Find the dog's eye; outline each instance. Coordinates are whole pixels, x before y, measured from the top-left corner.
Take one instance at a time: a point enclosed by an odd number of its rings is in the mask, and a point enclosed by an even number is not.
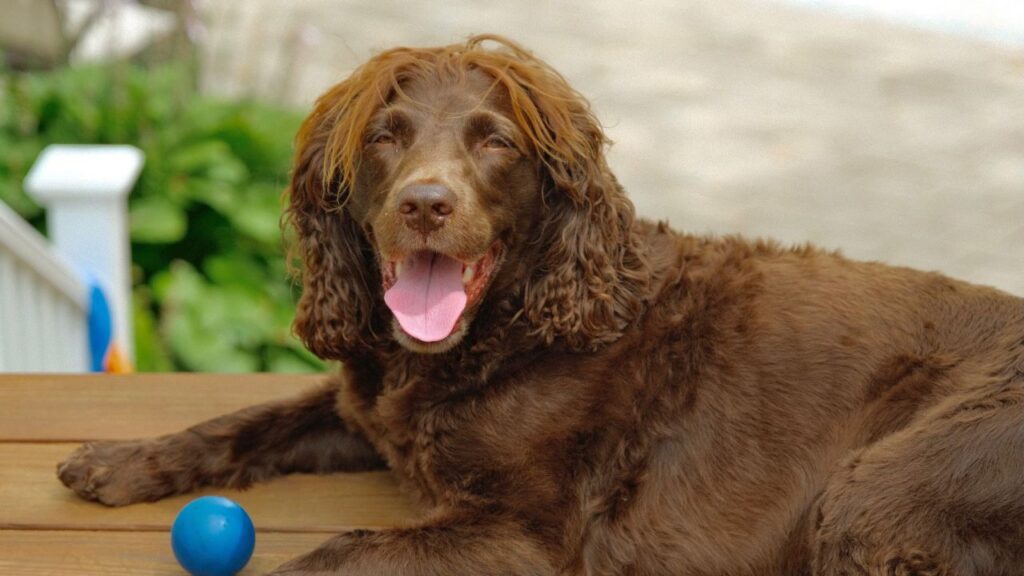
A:
[[[374,144],[391,145],[396,144],[397,141],[395,136],[391,132],[382,131],[384,132],[373,133],[368,139],[368,144]]]
[[[488,137],[482,144],[483,147],[494,150],[510,149],[514,148],[514,144],[510,140],[503,136],[495,134]]]

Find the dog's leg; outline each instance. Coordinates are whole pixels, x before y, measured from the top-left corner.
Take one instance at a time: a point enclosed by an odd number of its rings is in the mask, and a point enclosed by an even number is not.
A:
[[[549,542],[545,547],[538,535],[528,536],[524,523],[516,522],[509,518],[500,519],[485,514],[461,513],[449,514],[414,527],[376,531],[356,531],[336,536],[314,551],[289,562],[272,572],[270,576],[344,575],[349,576],[444,576],[480,574],[510,576],[555,576],[558,542]]]
[[[1024,562],[1024,481],[1020,478],[1024,465],[1024,380],[974,387],[974,392],[948,400],[926,412],[912,425],[852,455],[836,474],[821,499],[814,537],[814,575],[825,576],[845,574],[926,576],[953,575],[973,576],[1019,574]]]
[[[333,382],[294,399],[256,406],[197,425],[182,432],[147,440],[97,442],[84,445],[58,466],[58,476],[62,482],[84,498],[112,506],[119,506],[142,501],[150,501],[208,486],[239,488],[279,475],[295,472],[357,471],[384,467],[383,462],[364,438],[350,430],[336,412],[338,385]]]

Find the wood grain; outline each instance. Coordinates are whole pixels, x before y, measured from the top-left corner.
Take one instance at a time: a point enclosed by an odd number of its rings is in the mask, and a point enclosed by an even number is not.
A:
[[[389,473],[336,474],[325,476],[295,475],[260,484],[246,491],[212,490],[121,508],[110,508],[80,499],[60,483],[55,474],[56,464],[75,448],[75,444],[0,444],[0,529],[36,529],[51,528],[85,530],[167,530],[183,505],[199,495],[216,493],[237,500],[249,513],[259,531],[339,532],[357,527],[376,528],[397,525],[414,517],[408,501],[399,494],[396,483]]]
[[[177,563],[173,555],[167,533],[145,532],[20,531],[0,531],[0,574],[8,576],[184,576],[185,572]],[[247,567],[238,576],[253,576],[264,573],[292,558],[313,549],[330,536],[323,534],[298,534],[264,533],[258,531],[255,552]]]
[[[181,506],[198,495],[216,493],[235,499],[250,513],[257,530],[257,547],[252,563],[241,575],[258,575],[312,548],[335,533],[357,528],[378,528],[399,525],[416,517],[389,473],[341,474],[326,476],[295,475],[261,484],[247,491],[209,490],[156,502],[114,509],[79,499],[56,479],[56,465],[85,440],[150,437],[181,430],[192,424],[262,402],[290,397],[323,381],[320,376],[160,374],[117,376],[93,375],[0,375],[0,576],[184,575],[170,551],[169,528]]]
[[[196,423],[258,403],[290,397],[316,385],[325,378],[320,375],[301,375],[287,376],[264,374],[229,375],[225,374],[140,374],[136,375],[0,375],[0,441],[74,441],[149,437],[178,431]]]

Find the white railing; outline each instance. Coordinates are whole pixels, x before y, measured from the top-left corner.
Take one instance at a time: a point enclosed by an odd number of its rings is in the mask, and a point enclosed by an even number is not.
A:
[[[131,365],[133,356],[130,296],[130,252],[128,238],[127,197],[143,165],[142,151],[126,145],[49,145],[35,162],[24,183],[27,193],[47,209],[47,227],[50,239],[41,236],[8,207],[0,202],[0,372],[55,372],[116,369],[109,361],[115,348],[119,370]],[[106,305],[92,310],[94,292]],[[96,342],[90,342],[90,325],[94,328]]]
[[[87,326],[87,290],[70,265],[52,251],[47,241],[8,207],[0,202],[0,371],[31,371],[80,372],[89,370]]]

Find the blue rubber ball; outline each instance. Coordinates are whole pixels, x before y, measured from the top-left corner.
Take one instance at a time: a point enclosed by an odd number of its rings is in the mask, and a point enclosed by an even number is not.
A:
[[[204,496],[191,501],[178,513],[171,530],[171,542],[173,551],[180,565],[193,576],[232,576],[242,569],[250,559],[255,545],[255,531],[251,519],[242,507],[229,499],[217,496]]]

